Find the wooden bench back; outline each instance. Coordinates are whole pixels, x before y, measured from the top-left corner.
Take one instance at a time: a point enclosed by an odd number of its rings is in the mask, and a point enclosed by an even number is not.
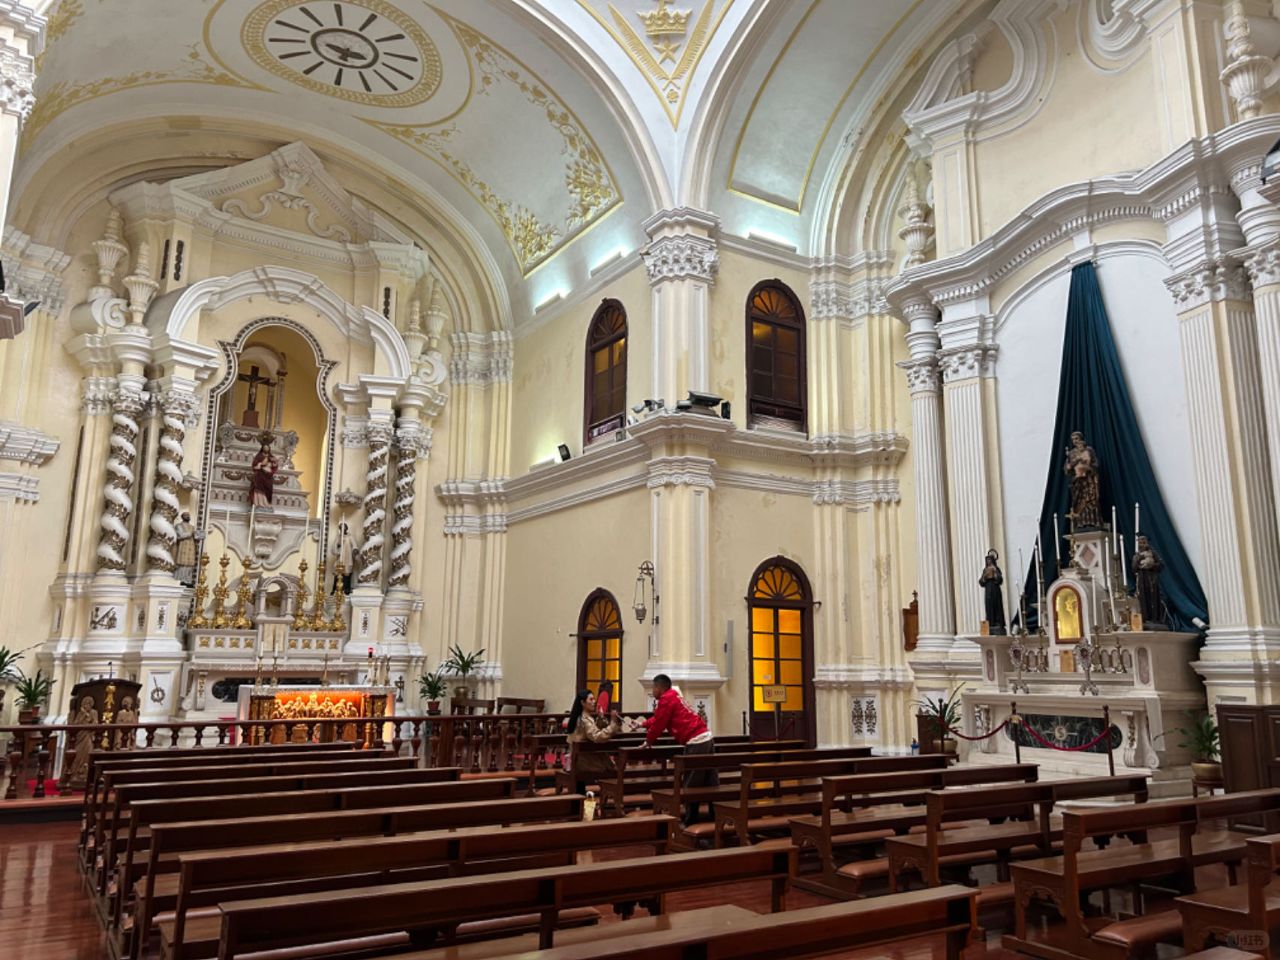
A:
[[[739,790],[748,797],[757,784],[781,785],[790,782],[866,773],[891,772],[902,770],[943,769],[947,764],[947,757],[942,754],[926,754],[913,756],[852,758],[835,760],[812,760],[743,764]],[[805,792],[811,791],[813,787],[806,787]]]
[[[495,706],[496,712],[500,714],[506,712],[506,707],[512,707],[511,712],[515,714],[527,713],[537,715],[545,713],[546,699],[533,698],[498,697]]]
[[[236,899],[235,888],[306,880],[306,893],[326,889],[325,878],[334,880],[333,889],[390,882],[386,871],[444,867],[443,876],[463,873],[468,865],[484,864],[491,871],[496,863],[522,863],[534,856],[645,844],[653,845],[657,851],[665,851],[676,821],[671,817],[650,816],[586,822],[472,828],[461,832],[438,832],[333,841],[267,845],[249,850],[208,850],[179,856],[179,888],[175,913],[173,960],[180,960],[186,910]],[[143,930],[149,926],[150,918],[146,913],[139,920]],[[272,896],[292,891],[272,888]]]
[[[1246,875],[1248,906],[1252,929],[1261,931],[1269,928],[1267,917],[1268,888],[1273,882],[1280,869],[1280,834],[1249,838],[1246,843],[1247,857],[1247,871]]]
[[[927,791],[974,784],[1035,783],[1038,776],[1038,766],[1034,764],[1009,764],[1011,765],[959,767],[939,769],[898,771],[822,778],[822,814],[824,826],[829,829],[832,815],[837,810],[848,812],[856,807],[896,803],[924,803]]]
[[[244,745],[229,745],[185,748],[171,747],[145,749],[125,752],[99,749],[91,752],[87,772],[87,781],[91,783],[100,764],[106,762],[121,765],[150,765],[152,761],[165,762],[186,758],[210,758],[230,755],[246,762],[252,762],[255,757],[279,754],[321,752],[354,751],[356,744],[351,740],[326,743]]]
[[[1086,799],[1095,799],[1103,797],[1132,796],[1135,803],[1146,803],[1148,796],[1148,777],[1142,774],[1057,779],[1044,782],[1051,789],[1053,803],[1062,803]]]
[[[297,897],[262,898],[221,904],[222,934],[218,960],[232,960],[247,953],[279,947],[315,944],[531,912],[544,914],[542,947],[551,947],[555,915],[559,910],[625,900],[649,899],[674,890],[700,889],[735,880],[766,877],[784,881],[795,871],[795,848],[746,848],[665,856],[659,870],[649,858],[423,882],[385,885]]]
[[[1203,821],[1231,818],[1272,811],[1280,808],[1280,788],[1265,788],[1257,790],[1228,793],[1217,796],[1207,796],[1196,801],[1197,819]]]
[[[177,799],[214,794],[225,797],[243,794],[258,794],[380,786],[448,783],[459,782],[455,768],[416,769],[411,766],[393,766],[366,770],[322,770],[304,773],[289,771],[270,776],[260,777],[253,776],[227,780],[209,781],[199,780],[136,784],[121,787],[118,793],[125,805],[146,800]]]
[[[976,889],[957,885],[947,885],[927,889],[787,911],[779,914],[760,915],[728,925],[722,924],[676,928],[611,937],[606,940],[573,944],[539,952],[537,960],[689,960],[696,957],[713,957],[717,960],[756,960],[763,956],[776,960],[846,954],[851,950],[930,934],[947,936],[947,956],[958,956],[976,925]],[[426,960],[426,954],[401,954],[401,960]],[[890,955],[881,948],[875,955]]]

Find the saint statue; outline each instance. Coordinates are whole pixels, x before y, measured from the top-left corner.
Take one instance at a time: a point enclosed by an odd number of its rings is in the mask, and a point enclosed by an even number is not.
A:
[[[121,701],[121,705],[114,718],[114,722],[121,725],[130,725],[138,723],[138,716],[132,696],[124,696]],[[132,750],[136,742],[136,730],[119,730],[115,735],[116,749]]]
[[[196,530],[192,524],[189,512],[184,511],[175,527],[176,536],[175,575],[176,579],[185,586],[194,586],[195,572],[200,545],[205,536],[204,530]]]
[[[337,536],[335,540],[333,552],[336,560],[332,568],[335,575],[333,581],[336,586],[337,579],[336,574],[338,564],[341,564],[343,570],[342,579],[344,592],[350,596],[356,556],[356,544],[349,531],[349,524],[345,521],[340,521],[337,526]]]
[[[273,491],[275,474],[279,469],[279,461],[270,451],[269,434],[263,434],[260,449],[252,461],[251,502],[258,507],[270,507],[273,499]]]
[[[69,783],[77,787],[83,787],[86,781],[90,755],[94,747],[95,731],[91,729],[76,730],[74,742],[74,758],[68,778]],[[92,696],[84,696],[81,701],[80,705],[71,723],[75,725],[93,725],[99,723],[99,716]]]
[[[1088,446],[1082,433],[1074,430],[1071,435],[1071,446],[1066,449],[1064,471],[1070,479],[1070,513],[1076,530],[1098,529],[1102,524],[1100,509],[1099,478],[1099,461],[1093,448]]]
[[[1136,550],[1132,560],[1138,602],[1145,629],[1165,626],[1163,599],[1159,579],[1160,573],[1163,569],[1163,562],[1144,535],[1137,535]]]
[[[1002,588],[1003,576],[998,564],[998,553],[991,549],[986,555],[984,568],[979,579],[979,585],[983,589],[986,619],[990,636],[1006,636],[1006,623]]]

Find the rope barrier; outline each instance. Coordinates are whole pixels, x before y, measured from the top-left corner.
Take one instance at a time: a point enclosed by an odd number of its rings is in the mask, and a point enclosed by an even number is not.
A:
[[[1070,747],[1053,744],[1044,738],[1030,724],[1022,723],[1022,727],[1035,739],[1046,748],[1066,752],[1079,752],[1087,750],[1102,742],[1110,736],[1110,730],[1109,726],[1100,733],[1097,737],[1085,744]]]
[[[970,742],[985,740],[996,735],[1008,726],[1012,718],[1008,718],[988,733],[976,736],[969,736],[949,727],[945,727],[946,732],[951,735]]]

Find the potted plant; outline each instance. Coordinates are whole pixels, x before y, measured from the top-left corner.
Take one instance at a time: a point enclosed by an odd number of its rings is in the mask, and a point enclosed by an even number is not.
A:
[[[447,692],[447,681],[443,675],[438,672],[424,673],[419,679],[419,688],[421,697],[427,701],[427,713],[433,715],[440,713],[440,701]]]
[[[960,725],[962,718],[960,698],[964,688],[958,687],[946,697],[931,698],[927,696],[916,699],[913,703],[917,709],[917,713],[927,718],[923,728],[923,734],[926,739],[922,747],[928,746],[927,752],[942,753],[952,756],[957,754],[957,742],[947,735],[947,731],[956,729]]]
[[[449,648],[448,657],[441,665],[441,669],[459,678],[461,682],[454,688],[454,699],[470,699],[473,694],[468,678],[484,661],[483,655],[484,649],[470,653],[464,653],[458,645],[454,644]]]
[[[1187,727],[1178,728],[1183,738],[1179,746],[1190,751],[1192,761],[1191,766],[1194,779],[1204,781],[1222,781],[1222,768],[1220,760],[1220,734],[1217,724],[1209,712],[1198,712],[1188,711],[1187,715],[1189,723]]]
[[[16,682],[20,676],[17,666],[20,655],[18,651],[10,651],[6,646],[0,646],[0,721],[3,721],[4,711],[4,701],[8,684]]]
[[[55,680],[44,675],[39,668],[34,676],[28,677],[19,670],[16,685],[19,714],[18,723],[23,724],[37,723],[41,706],[48,706]]]

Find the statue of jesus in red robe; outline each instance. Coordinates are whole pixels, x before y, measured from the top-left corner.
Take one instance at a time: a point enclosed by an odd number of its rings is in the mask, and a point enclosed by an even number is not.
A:
[[[252,461],[251,496],[251,503],[258,507],[270,507],[273,498],[274,477],[279,468],[279,460],[271,453],[269,444],[264,442]]]

